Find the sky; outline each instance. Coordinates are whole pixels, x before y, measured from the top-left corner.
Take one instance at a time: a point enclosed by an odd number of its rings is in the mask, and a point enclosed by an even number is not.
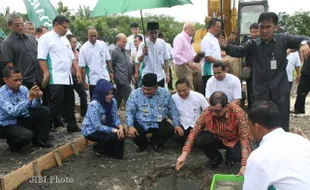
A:
[[[175,19],[182,22],[186,21],[190,21],[202,23],[204,22],[204,20],[208,13],[207,8],[207,0],[192,0],[193,5],[188,5],[180,6],[169,8],[163,8],[148,10],[143,11],[144,15],[145,13],[160,14],[165,14],[177,18]],[[299,11],[301,10],[306,11],[310,11],[309,0],[269,0],[269,11],[277,12],[286,12],[292,15],[295,11]],[[26,9],[23,0],[1,0],[0,11],[1,13],[5,7],[9,7],[17,12],[26,13]],[[76,10],[80,5],[84,5],[88,6],[92,9],[96,4],[97,0],[62,0],[65,6],[67,6],[71,9]],[[139,11],[134,11],[132,12],[124,14],[126,15],[138,17],[140,15]],[[59,0],[50,0],[51,3],[56,7]],[[238,4],[238,0],[236,0],[236,8]]]

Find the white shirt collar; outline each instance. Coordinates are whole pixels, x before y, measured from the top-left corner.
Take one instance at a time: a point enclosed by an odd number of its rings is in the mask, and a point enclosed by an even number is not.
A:
[[[286,132],[280,127],[276,129],[275,129],[267,134],[263,137],[260,143],[260,146],[264,143],[270,140],[271,139],[273,140],[278,138],[275,138],[279,135],[283,134],[284,133]]]

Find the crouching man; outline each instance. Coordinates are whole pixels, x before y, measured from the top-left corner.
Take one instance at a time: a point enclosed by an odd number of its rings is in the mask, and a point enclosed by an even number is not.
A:
[[[208,166],[211,168],[215,168],[222,162],[223,158],[218,149],[226,149],[226,164],[232,165],[236,162],[241,162],[242,166],[238,175],[242,175],[244,174],[246,162],[251,150],[249,142],[249,129],[246,118],[245,112],[237,105],[228,103],[228,99],[225,93],[217,91],[211,95],[209,100],[210,106],[201,113],[193,129],[190,133],[184,147],[181,156],[177,159],[176,168],[178,170],[182,167],[193,145],[194,145],[205,153],[209,160]]]
[[[44,147],[51,147],[51,143],[48,142],[49,124],[50,111],[47,107],[41,106],[41,99],[43,94],[38,86],[34,85],[29,91],[25,86],[21,85],[22,77],[21,72],[14,67],[10,66],[3,69],[3,79],[6,84],[0,88],[0,138],[5,138],[12,152],[17,152],[25,145],[31,142],[33,146]]]

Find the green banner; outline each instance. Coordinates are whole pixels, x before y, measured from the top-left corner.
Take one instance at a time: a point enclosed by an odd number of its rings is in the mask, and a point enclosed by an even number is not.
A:
[[[55,9],[49,0],[24,0],[26,7],[29,20],[30,20],[34,23],[36,27],[43,26],[45,26],[49,28],[50,30],[52,27],[52,23],[53,19],[57,16],[57,13]]]
[[[7,36],[1,28],[0,29],[0,38],[1,38],[5,39]]]

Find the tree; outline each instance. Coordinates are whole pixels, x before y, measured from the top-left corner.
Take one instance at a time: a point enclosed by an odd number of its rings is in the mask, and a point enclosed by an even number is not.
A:
[[[280,26],[280,31],[290,33],[288,34],[301,35],[310,36],[310,27],[309,29],[310,21],[310,11],[299,11],[290,16],[285,12],[280,12],[278,16],[279,16],[279,21],[278,25]]]

